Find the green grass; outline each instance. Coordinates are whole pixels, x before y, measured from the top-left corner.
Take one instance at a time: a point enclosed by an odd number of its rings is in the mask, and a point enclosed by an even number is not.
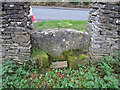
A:
[[[79,31],[86,31],[86,21],[82,21],[78,20],[79,21],[69,20],[57,20],[55,21],[48,21],[38,22],[33,24],[36,31],[37,30],[47,29],[60,28],[68,28],[69,30],[69,28],[78,30]]]

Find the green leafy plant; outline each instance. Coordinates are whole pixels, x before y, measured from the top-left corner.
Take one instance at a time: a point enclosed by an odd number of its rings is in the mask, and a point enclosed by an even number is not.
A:
[[[49,68],[45,69],[41,69],[41,67],[37,67],[33,59],[30,59],[29,62],[25,63],[21,66],[14,64],[10,61],[8,61],[4,64],[3,65],[2,77],[3,81],[2,86],[4,88],[119,88],[119,71],[118,74],[114,68],[113,70],[114,63],[112,63],[118,59],[118,58],[115,58],[115,56],[110,56],[111,57],[106,57],[102,58],[101,62],[98,63],[94,65],[93,64],[89,64],[85,66],[78,65],[80,69],[76,70],[69,68],[60,69],[56,69],[51,66]],[[118,67],[120,67],[119,65]],[[116,56],[117,57],[118,55]],[[116,68],[117,70],[117,67]]]

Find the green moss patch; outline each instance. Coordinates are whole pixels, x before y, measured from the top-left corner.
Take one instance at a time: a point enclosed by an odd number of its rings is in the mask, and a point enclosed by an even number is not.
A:
[[[87,60],[84,54],[82,54],[82,50],[75,50],[71,51],[67,53],[66,54],[67,60],[70,68],[74,69],[78,69],[78,64],[82,65],[86,65],[87,64]],[[66,52],[67,52],[67,51],[66,50]]]
[[[32,51],[31,57],[35,59],[37,63],[40,67],[45,68],[49,66],[48,55],[42,50],[35,48],[33,48]]]
[[[67,60],[69,64],[69,68],[76,69],[80,68],[78,66],[78,64],[82,65],[82,66],[87,64],[87,59],[86,58],[82,59],[79,59],[79,57],[73,56],[68,56]]]

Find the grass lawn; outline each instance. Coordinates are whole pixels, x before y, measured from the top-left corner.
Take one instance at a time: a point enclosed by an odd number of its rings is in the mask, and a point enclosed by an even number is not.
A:
[[[79,21],[69,20],[58,20],[54,21],[48,21],[38,22],[33,24],[36,31],[37,30],[46,29],[59,28],[68,28],[75,29],[79,31],[86,31],[86,22],[88,21],[83,21],[77,20]]]

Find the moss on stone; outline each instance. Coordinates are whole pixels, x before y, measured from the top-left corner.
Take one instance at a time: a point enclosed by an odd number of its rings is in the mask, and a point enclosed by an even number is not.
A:
[[[82,54],[83,52],[83,50],[67,50],[69,51],[64,51],[63,53],[66,57],[67,62],[68,60],[69,67],[71,67],[73,69],[78,69],[78,64],[85,65],[87,64],[87,59],[86,59],[84,54]]]
[[[52,62],[59,61],[67,61],[69,65],[67,65],[73,69],[78,69],[78,64],[85,65],[87,64],[87,59],[86,59],[84,54],[82,54],[83,52],[83,50],[66,50],[62,52],[59,57],[55,56],[52,56],[50,53],[49,55]],[[36,49],[38,48],[33,48],[32,51],[31,57],[35,58],[36,62],[37,60],[38,65],[39,65],[43,68],[47,67],[48,65],[49,67],[48,55],[42,50]]]
[[[73,62],[69,62],[68,60],[69,66],[69,68],[76,69],[80,68],[78,66],[78,64],[82,65],[86,65],[87,64],[87,60],[85,59],[83,60],[78,61],[80,60],[74,60]]]
[[[78,69],[78,64],[85,65],[87,64],[87,59],[86,59],[84,54],[82,54],[83,52],[83,50],[66,50],[62,52],[59,57],[54,56],[50,56],[52,61],[65,61],[65,59],[68,63],[70,68],[71,67],[73,69]]]
[[[67,58],[63,55],[58,56],[60,57],[55,56],[51,56],[53,55],[49,54],[50,58],[50,60],[54,62],[59,61],[65,61],[66,59]]]
[[[73,56],[81,54],[83,51],[81,48],[80,50],[78,49],[74,50],[66,50],[61,53],[62,55],[69,56],[67,55],[72,56]]]
[[[79,60],[85,59],[85,55],[84,54],[80,54],[77,58]]]
[[[48,56],[44,51],[37,48],[33,48],[32,51],[31,57],[35,59],[37,63],[40,67],[45,68],[49,66]]]
[[[73,56],[78,55],[83,51],[81,50],[67,50],[63,51],[60,55],[61,56],[56,57],[58,56],[52,56],[49,52],[49,55],[51,59],[51,61],[63,61],[67,60],[68,55],[69,56]]]

